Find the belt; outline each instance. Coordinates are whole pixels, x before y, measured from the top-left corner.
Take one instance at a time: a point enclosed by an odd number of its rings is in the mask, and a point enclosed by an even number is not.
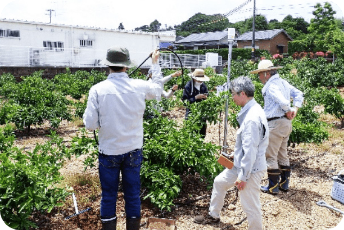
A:
[[[275,120],[286,117],[285,114],[284,116],[278,117],[267,118],[267,121],[271,121]]]
[[[139,149],[135,149],[130,151],[126,153],[123,154],[130,154],[138,151],[142,149],[137,148]],[[115,155],[111,155],[105,154],[102,152],[98,151],[98,154],[104,156],[117,156]],[[121,153],[120,155],[122,155]]]

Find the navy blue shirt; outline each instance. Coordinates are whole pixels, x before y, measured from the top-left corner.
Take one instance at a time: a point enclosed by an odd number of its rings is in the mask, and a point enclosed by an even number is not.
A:
[[[203,94],[208,93],[208,91],[207,87],[203,82],[201,85],[199,91],[198,89],[194,87],[194,83],[193,85],[192,83],[193,80],[191,80],[185,85],[182,98],[182,101],[188,100],[191,103],[202,101],[204,99],[200,99],[196,100],[195,97],[195,96],[199,94]],[[193,89],[192,90],[192,85],[193,87]]]

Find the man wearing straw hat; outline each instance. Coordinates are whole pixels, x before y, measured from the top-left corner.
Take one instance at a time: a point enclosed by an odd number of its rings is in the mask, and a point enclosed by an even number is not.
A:
[[[115,230],[117,221],[116,212],[116,205],[120,174],[122,175],[122,185],[124,194],[126,218],[126,230],[138,230],[140,227],[141,211],[140,190],[140,175],[141,165],[143,157],[142,153],[143,137],[143,116],[145,108],[145,100],[155,99],[157,95],[162,95],[161,82],[158,80],[161,74],[161,70],[158,63],[159,53],[157,50],[152,53],[152,81],[150,82],[139,79],[130,79],[125,70],[133,65],[129,55],[129,51],[123,47],[112,47],[107,50],[107,55],[103,63],[109,67],[110,73],[107,79],[95,85],[90,89],[88,98],[87,107],[83,116],[83,121],[87,129],[92,130],[99,129],[99,176],[102,190],[100,212],[100,216],[103,226],[102,230]]]
[[[188,100],[190,104],[201,101],[207,99],[208,91],[207,87],[204,83],[204,82],[209,81],[209,77],[205,75],[204,70],[202,69],[195,69],[193,73],[189,74],[190,75],[192,79],[188,82],[186,84],[183,92],[182,101]],[[200,134],[204,137],[206,136],[206,132],[207,126],[206,121],[204,118],[203,121],[204,123],[200,131]],[[189,114],[191,109],[187,108],[186,109],[185,119],[188,119]]]
[[[297,113],[298,108],[302,107],[303,99],[303,93],[299,90],[280,77],[276,70],[283,68],[280,66],[274,67],[272,62],[269,60],[262,60],[258,65],[258,69],[250,72],[252,74],[258,74],[260,80],[264,85],[262,92],[264,99],[264,109],[268,122],[270,134],[269,139],[269,145],[266,151],[266,156],[269,182],[267,186],[261,186],[261,191],[272,194],[277,194],[279,190],[288,191],[291,171],[289,159],[287,152],[287,144],[290,134],[292,131],[292,119],[294,119]],[[290,98],[293,98],[293,103],[294,107],[291,107]]]

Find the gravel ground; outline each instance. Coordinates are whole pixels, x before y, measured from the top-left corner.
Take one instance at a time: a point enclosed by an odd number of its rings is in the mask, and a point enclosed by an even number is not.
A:
[[[331,177],[339,173],[344,167],[344,129],[340,127],[340,122],[330,116],[322,116],[323,120],[333,124],[329,141],[324,141],[321,145],[309,144],[301,144],[288,148],[292,169],[289,192],[281,192],[276,196],[260,193],[263,215],[263,223],[266,229],[270,230],[279,229],[312,229],[323,230],[335,227],[342,220],[342,215],[338,212],[317,205],[316,201],[323,200],[334,207],[344,210],[344,205],[331,198],[331,191],[333,184]],[[171,212],[160,212],[146,199],[142,204],[142,229],[152,229],[147,227],[150,217],[166,218],[174,220],[177,229],[247,229],[248,225],[238,197],[238,191],[234,188],[229,190],[225,199],[225,204],[221,214],[221,222],[213,225],[201,225],[193,223],[194,215],[207,214],[211,193],[211,188],[207,188],[206,184],[202,183],[198,175],[183,175],[183,188],[181,194],[175,201],[175,206]],[[61,229],[66,230],[75,229],[90,230],[101,229],[99,214],[100,192],[97,169],[83,171],[82,157],[66,162],[60,172],[67,178],[88,178],[92,183],[82,185],[74,185],[73,188],[78,200],[78,207],[80,211],[91,206],[91,210],[68,220],[63,219],[67,216],[74,214],[74,208],[71,197],[66,198],[64,207],[55,209],[49,214],[35,213],[31,218],[36,222],[40,229]],[[29,151],[37,143],[42,143],[48,139],[44,136],[49,133],[49,128],[44,126],[40,128],[33,128],[31,137],[18,133],[16,145]],[[207,135],[204,141],[222,145],[223,139],[223,125],[208,125]],[[69,122],[63,121],[58,131],[67,143],[75,136],[80,128]],[[118,225],[117,229],[125,229],[125,223],[123,195],[120,191],[117,206]],[[185,111],[181,109],[169,113],[169,116],[181,123]],[[228,146],[233,147],[235,141],[234,136],[235,130],[229,126],[228,137]],[[267,183],[267,177],[264,177],[262,184]],[[159,229],[172,229],[167,227]]]

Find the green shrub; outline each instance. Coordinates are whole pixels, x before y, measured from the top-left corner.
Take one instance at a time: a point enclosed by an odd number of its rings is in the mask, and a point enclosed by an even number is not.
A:
[[[28,219],[33,212],[49,213],[54,207],[63,206],[62,202],[68,194],[64,189],[55,187],[62,178],[59,171],[62,166],[64,157],[69,155],[68,151],[62,143],[62,138],[58,138],[54,133],[50,136],[52,140],[45,144],[36,146],[32,152],[22,152],[19,148],[13,147],[14,135],[8,125],[4,129],[0,129],[0,139],[8,144],[1,146],[0,159],[0,203],[1,217],[6,224],[14,229],[28,229],[34,227],[38,227]]]

